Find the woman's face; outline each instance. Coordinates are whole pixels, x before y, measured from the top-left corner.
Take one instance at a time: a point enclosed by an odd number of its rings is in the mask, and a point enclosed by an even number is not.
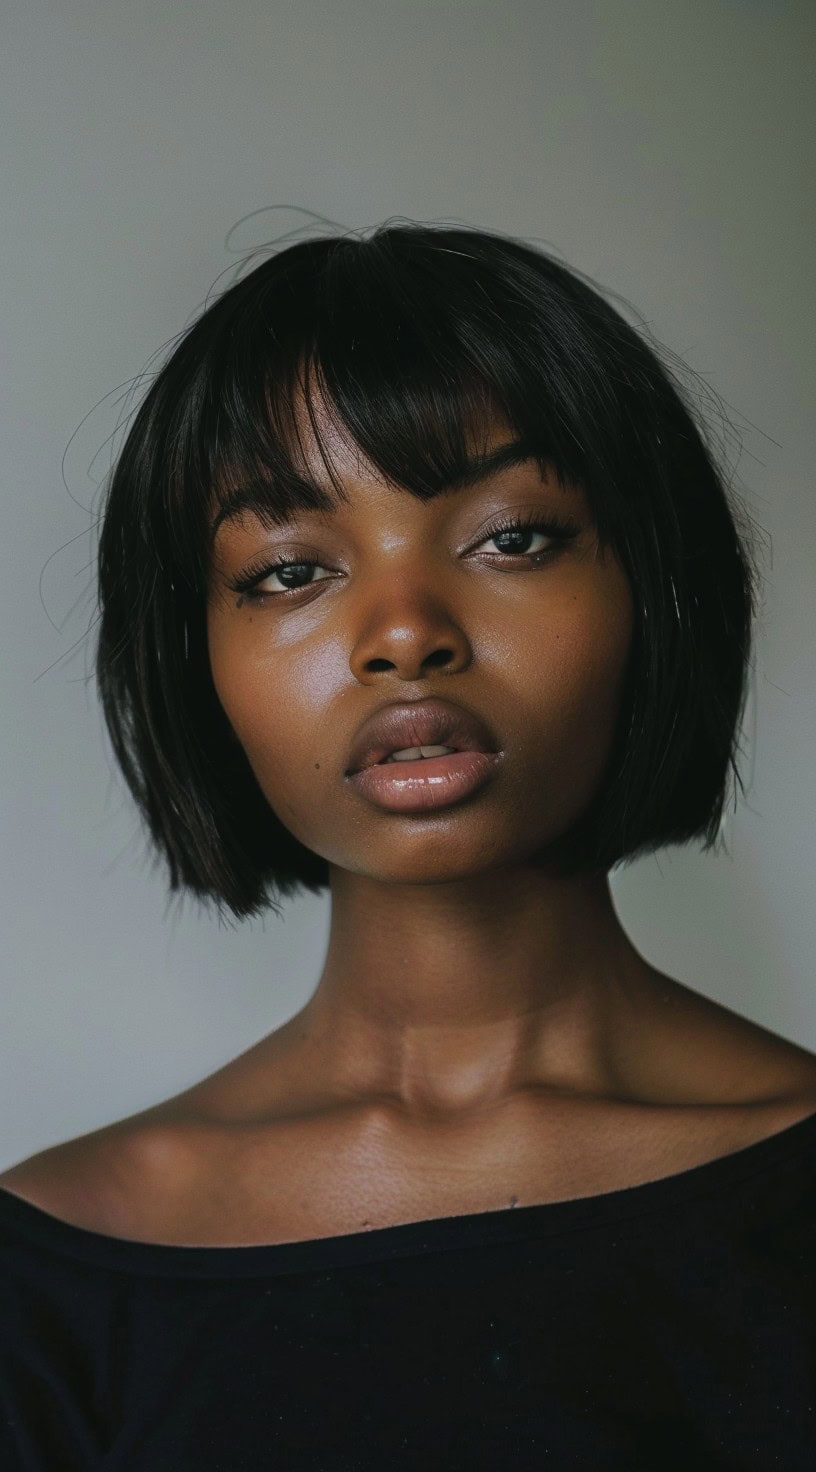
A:
[[[393,882],[442,882],[521,862],[557,839],[581,816],[600,784],[616,726],[633,630],[633,604],[628,578],[609,548],[602,559],[583,491],[564,490],[531,459],[426,504],[386,484],[324,412],[318,414],[321,436],[350,499],[334,513],[300,513],[288,526],[266,530],[252,513],[221,524],[215,541],[207,617],[211,669],[219,699],[266,799],[284,825],[307,847],[345,870]],[[428,812],[392,813],[371,804],[346,778],[350,750],[360,725],[380,706],[431,697],[458,702],[481,717],[497,738],[504,757],[489,781],[466,800]],[[563,544],[539,531],[493,539],[489,529],[500,521],[532,514],[576,522],[579,534]],[[254,601],[229,589],[250,563],[280,558],[316,566],[268,574],[254,590],[267,596]],[[305,470],[325,488],[331,484],[306,417],[300,419]],[[479,449],[494,449],[514,436],[497,420]]]

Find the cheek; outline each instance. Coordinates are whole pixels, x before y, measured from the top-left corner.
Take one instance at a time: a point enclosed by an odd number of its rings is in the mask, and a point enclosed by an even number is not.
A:
[[[211,615],[208,622],[208,646],[211,674],[218,698],[236,736],[249,757],[263,733],[275,727],[278,717],[289,709],[288,701],[279,699],[274,682],[270,678],[269,662],[263,658],[260,643],[251,617],[241,620],[221,619]]]
[[[520,664],[518,645],[514,648],[511,679],[517,696],[522,699],[519,739],[527,754],[528,768],[546,779],[542,787],[551,801],[556,791],[571,810],[589,798],[602,777],[619,722],[634,631],[634,611],[628,580],[616,565],[603,578],[591,577],[568,589],[549,606],[547,620],[526,647]]]
[[[231,625],[212,619],[208,632],[210,667],[218,699],[265,795],[273,805],[286,809],[290,799],[313,771],[315,762],[326,763],[326,706],[331,704],[332,690],[340,684],[340,651],[328,645],[309,652],[302,645],[297,657],[283,649],[271,655],[264,643],[262,615],[257,622],[253,618]]]
[[[292,749],[291,733],[296,724],[296,705],[293,701],[293,691],[283,687],[268,662],[251,658],[239,639],[232,642],[232,658],[227,645],[211,644],[210,660],[213,680],[218,697],[233,730],[250,759],[265,748]],[[281,747],[282,737],[286,743]]]
[[[561,696],[560,705],[565,714],[592,709],[600,716],[617,709],[624,681],[632,639],[632,623],[628,613],[617,604],[600,599],[596,605],[584,606],[561,630],[554,646],[550,646],[551,675],[555,692]]]
[[[603,777],[622,715],[622,706],[633,643],[634,617],[629,585],[617,587],[615,597],[601,597],[593,604],[588,604],[559,641],[559,655],[554,677],[555,696],[561,713],[558,760],[576,790],[580,789],[585,799],[592,795]]]

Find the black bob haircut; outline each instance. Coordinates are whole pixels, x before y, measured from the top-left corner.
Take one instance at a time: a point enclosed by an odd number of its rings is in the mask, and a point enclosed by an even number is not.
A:
[[[706,421],[691,409],[679,377],[585,278],[536,246],[495,232],[398,220],[364,232],[319,236],[278,250],[226,289],[178,338],[138,409],[110,474],[99,533],[97,685],[114,753],[160,858],[168,865],[170,887],[245,918],[304,888],[316,894],[329,886],[329,862],[300,843],[270,808],[219,702],[209,666],[206,618],[212,514],[243,486],[266,525],[295,508],[332,509],[332,495],[301,478],[288,448],[297,436],[294,401],[301,390],[311,415],[314,376],[342,424],[388,482],[426,502],[458,476],[486,413],[499,413],[561,485],[578,483],[586,493],[600,547],[613,546],[632,584],[635,626],[619,723],[600,788],[579,820],[540,857],[557,874],[600,873],[669,844],[701,839],[708,851],[720,835],[730,768],[743,787],[735,759],[746,698],[758,582],[745,511],[732,497]],[[332,485],[345,498],[324,450]]]

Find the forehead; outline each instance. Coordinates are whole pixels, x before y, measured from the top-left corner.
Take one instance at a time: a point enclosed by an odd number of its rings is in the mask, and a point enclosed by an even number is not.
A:
[[[265,530],[285,527],[306,517],[330,518],[358,504],[364,516],[382,502],[382,491],[409,493],[420,507],[440,499],[440,509],[470,489],[489,488],[493,479],[515,466],[525,485],[534,478],[537,489],[569,493],[576,510],[583,508],[584,492],[573,476],[560,470],[538,440],[527,437],[489,394],[471,396],[464,416],[446,420],[433,415],[423,430],[423,420],[408,413],[409,432],[397,417],[378,421],[365,404],[366,420],[359,432],[377,459],[370,460],[324,385],[320,368],[300,365],[295,380],[281,397],[267,396],[272,459],[256,467],[235,462],[216,476],[209,505],[208,561],[229,530],[254,532],[258,521]]]
[[[369,482],[385,486],[392,484],[365,454],[319,384],[313,384],[307,397],[301,390],[292,398],[292,443],[289,448],[297,468],[317,484],[331,486],[333,475],[343,482]],[[483,454],[506,442],[514,433],[509,421],[497,409],[486,409],[478,423],[469,426],[467,437],[469,452],[474,455]]]

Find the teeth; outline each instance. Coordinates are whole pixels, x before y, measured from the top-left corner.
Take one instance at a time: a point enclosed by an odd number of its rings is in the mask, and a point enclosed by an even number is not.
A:
[[[385,761],[412,761],[421,758],[428,758],[452,753],[455,749],[442,745],[429,745],[402,749],[391,754]]]

